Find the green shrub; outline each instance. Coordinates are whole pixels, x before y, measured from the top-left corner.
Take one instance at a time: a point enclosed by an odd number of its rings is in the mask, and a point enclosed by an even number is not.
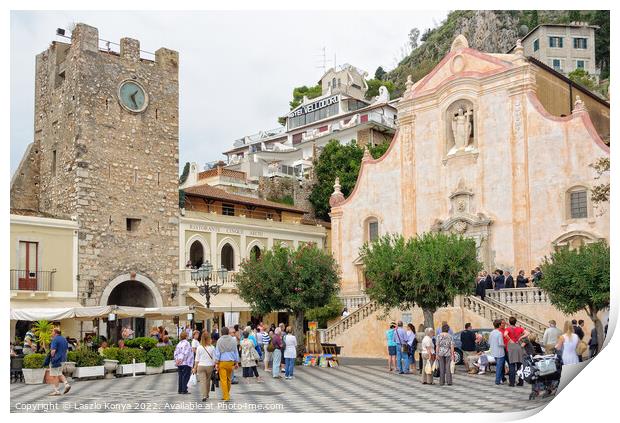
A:
[[[82,367],[99,366],[103,364],[103,357],[98,354],[98,353],[86,348],[82,348],[77,350],[75,357],[76,367]]]
[[[163,352],[158,348],[154,348],[147,352],[146,357],[146,365],[149,367],[158,367],[163,366],[164,362],[165,361]]]
[[[169,340],[171,344],[171,345],[177,347],[175,346],[179,343],[179,339],[177,338],[169,338]]]
[[[139,338],[129,339],[125,341],[125,345],[129,348],[138,348],[147,351],[155,347],[157,343],[156,339],[148,337],[137,337]]]
[[[117,357],[119,364],[132,364],[134,358],[136,363],[141,363],[145,362],[146,358],[146,353],[144,350],[137,348],[125,348],[123,349],[119,349]]]
[[[74,362],[75,364],[77,357],[77,353],[74,351],[68,351],[67,354],[67,361],[70,362]]]
[[[27,369],[35,369],[42,368],[45,360],[46,354],[32,353],[34,354],[29,354],[24,357],[23,363],[23,367]]]
[[[104,348],[102,351],[102,355],[104,359],[113,360],[118,360],[118,356],[120,349],[117,347],[107,347],[109,348]]]
[[[172,344],[171,345],[159,347],[155,348],[161,350],[164,356],[165,360],[174,360],[174,354],[175,348]]]

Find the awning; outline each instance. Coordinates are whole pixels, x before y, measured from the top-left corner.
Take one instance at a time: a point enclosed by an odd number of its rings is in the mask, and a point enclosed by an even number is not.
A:
[[[115,313],[118,318],[137,317],[142,317],[156,319],[185,315],[189,313],[204,313],[204,308],[191,306],[162,307],[148,308],[123,306],[65,307],[17,308],[11,301],[10,320],[27,320],[31,321],[42,320],[60,320],[67,319],[88,320],[107,317],[111,313]],[[52,305],[50,301],[44,305]]]
[[[29,300],[10,300],[10,320],[23,320],[27,321],[46,320],[52,321],[61,320],[74,317],[74,310],[82,307],[79,302],[72,300],[56,300],[35,301]]]
[[[251,306],[242,300],[239,295],[234,293],[221,292],[217,295],[210,297],[210,306],[209,310],[216,312],[245,311],[251,311]],[[189,300],[204,307],[205,301],[204,297],[196,292],[188,292],[188,300]]]

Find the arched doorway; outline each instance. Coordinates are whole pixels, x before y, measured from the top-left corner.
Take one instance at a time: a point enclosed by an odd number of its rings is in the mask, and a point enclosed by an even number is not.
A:
[[[190,261],[193,268],[199,268],[203,264],[204,260],[204,249],[202,243],[197,240],[191,244],[190,249]]]
[[[150,287],[136,280],[126,280],[117,284],[112,288],[105,305],[111,305],[137,307],[158,307],[158,300],[154,294]],[[108,321],[108,336],[111,342],[116,343],[121,337],[121,332],[124,327],[130,327],[134,332],[134,337],[139,337],[146,336],[147,331],[145,318],[138,317],[118,319],[112,322]]]
[[[259,246],[257,245],[256,245],[252,247],[251,252],[251,257],[256,257],[256,259],[260,259],[261,255],[261,251]]]
[[[234,250],[232,246],[227,242],[222,248],[221,253],[221,265],[229,271],[235,271],[235,265]]]

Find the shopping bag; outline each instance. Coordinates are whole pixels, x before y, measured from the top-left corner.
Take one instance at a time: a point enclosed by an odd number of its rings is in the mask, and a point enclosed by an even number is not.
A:
[[[455,372],[455,362],[453,361],[451,361],[450,366],[450,371],[453,375]]]
[[[425,374],[430,375],[432,374],[433,370],[431,365],[430,360],[427,360],[424,371],[425,371]]]
[[[432,375],[437,378],[440,376],[440,372],[439,368],[438,363],[437,361],[434,361],[432,369],[433,371]]]
[[[190,377],[190,378],[187,385],[188,388],[192,388],[192,387],[196,386],[197,382],[197,379],[196,374],[192,374]]]

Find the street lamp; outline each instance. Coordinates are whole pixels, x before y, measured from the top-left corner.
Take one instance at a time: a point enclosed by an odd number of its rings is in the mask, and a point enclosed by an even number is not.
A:
[[[223,285],[229,271],[223,266],[213,274],[213,265],[210,264],[209,261],[205,261],[200,268],[191,270],[191,279],[199,290],[200,295],[204,296],[206,300],[206,306],[208,310],[210,307],[210,296],[219,294],[221,285]]]

